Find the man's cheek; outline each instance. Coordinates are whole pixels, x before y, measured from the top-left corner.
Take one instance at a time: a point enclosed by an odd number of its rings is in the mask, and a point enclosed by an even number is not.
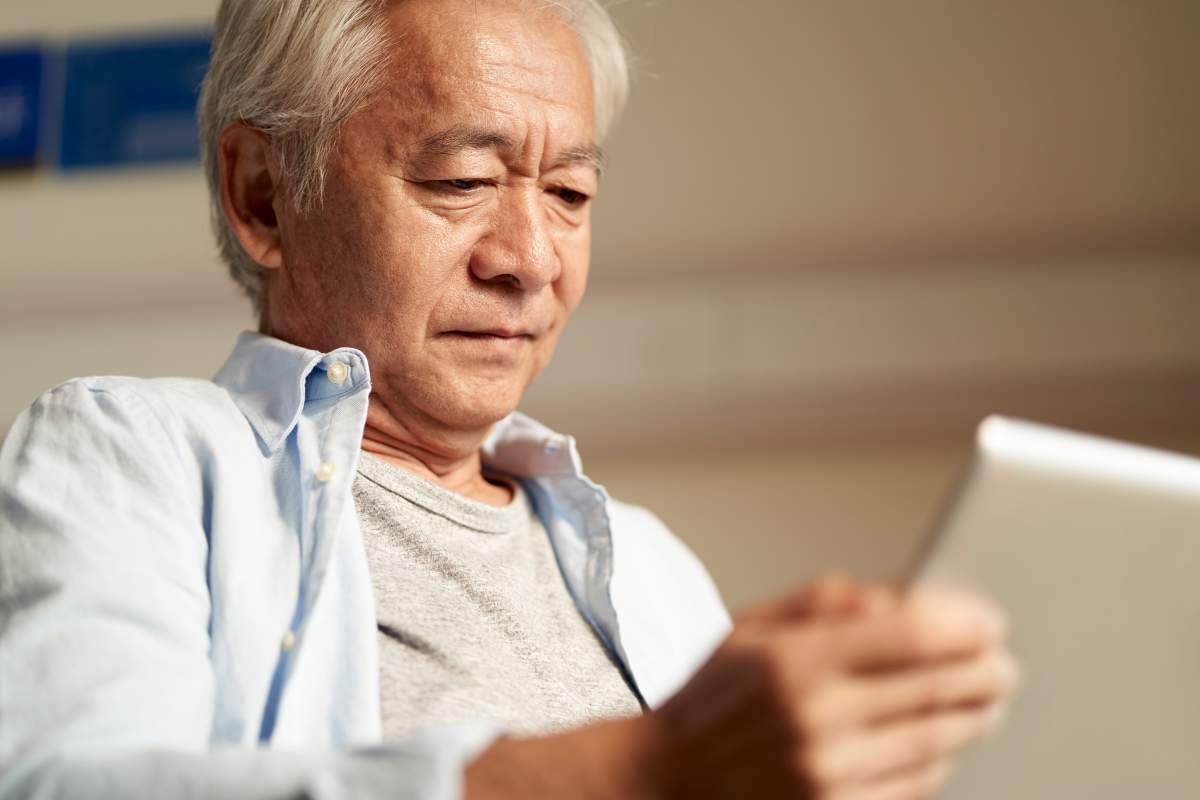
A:
[[[402,227],[398,232],[400,237],[398,243],[408,255],[411,261],[419,265],[422,270],[444,276],[454,272],[468,273],[473,251],[488,232],[485,218],[481,215],[474,215],[455,220],[448,220],[435,215],[432,220],[414,228],[411,237],[406,236],[406,230]]]
[[[558,339],[562,329],[562,320],[552,330],[542,337],[534,351],[534,356],[531,370],[527,380],[527,386],[550,363],[557,346]]]

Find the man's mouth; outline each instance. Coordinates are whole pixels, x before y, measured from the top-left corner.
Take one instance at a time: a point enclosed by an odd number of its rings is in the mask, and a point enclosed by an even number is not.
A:
[[[532,338],[532,334],[526,331],[503,329],[488,329],[490,330],[466,331],[452,331],[456,334],[474,338],[514,339],[523,338]]]
[[[517,351],[533,340],[533,334],[525,331],[506,329],[490,329],[488,330],[456,330],[450,331],[442,335],[474,346],[503,351]]]
[[[535,325],[521,323],[499,324],[483,327],[474,326],[448,330],[442,334],[447,335],[484,340],[518,340],[523,339],[530,340],[538,337],[538,329]]]

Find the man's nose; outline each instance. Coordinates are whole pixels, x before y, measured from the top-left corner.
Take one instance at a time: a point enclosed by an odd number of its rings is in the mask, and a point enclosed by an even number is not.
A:
[[[470,262],[470,269],[477,278],[486,282],[505,282],[513,284],[525,291],[534,292],[555,281],[559,277],[561,266],[554,243],[551,225],[537,188],[506,191],[500,198],[489,231],[476,244]]]

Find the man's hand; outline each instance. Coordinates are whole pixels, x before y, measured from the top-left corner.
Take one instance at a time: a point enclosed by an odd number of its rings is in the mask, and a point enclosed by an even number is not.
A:
[[[657,775],[668,797],[787,797],[867,800],[928,797],[944,782],[954,753],[990,729],[1015,682],[1016,665],[1004,649],[1005,624],[999,611],[975,595],[947,590],[919,590],[907,596],[834,579],[743,616],[729,638],[687,686],[651,718],[666,745]]]
[[[965,592],[923,589],[904,595],[879,587],[863,587],[843,579],[830,579],[744,615],[731,634],[695,677],[661,709],[639,718],[605,723],[542,739],[500,742],[467,770],[467,797],[551,796],[566,797],[739,798],[813,798],[843,800],[885,800],[929,797],[945,780],[954,753],[994,726],[1000,706],[1015,685],[1016,665],[1004,649],[1005,623],[1000,612],[981,598]]]

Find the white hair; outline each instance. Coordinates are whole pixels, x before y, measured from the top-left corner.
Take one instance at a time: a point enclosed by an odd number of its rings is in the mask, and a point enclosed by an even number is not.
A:
[[[326,165],[335,148],[341,123],[366,105],[380,87],[389,64],[388,0],[222,0],[216,19],[210,61],[200,94],[198,113],[203,166],[208,181],[212,220],[221,257],[231,274],[260,312],[264,299],[264,269],[245,252],[229,224],[222,205],[217,149],[222,130],[241,120],[270,137],[286,197],[301,214],[322,204]],[[536,5],[557,11],[578,35],[589,61],[594,95],[594,124],[597,140],[602,142],[618,117],[629,95],[630,77],[625,43],[599,0],[543,0]]]

